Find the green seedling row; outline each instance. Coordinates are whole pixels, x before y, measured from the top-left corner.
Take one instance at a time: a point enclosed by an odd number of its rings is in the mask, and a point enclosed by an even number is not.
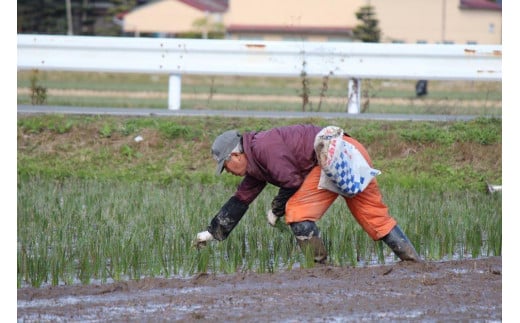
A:
[[[266,213],[276,190],[269,186],[253,204],[227,240],[209,243],[206,248],[199,250],[191,245],[197,232],[205,229],[212,217],[232,192],[233,186],[220,184],[204,185],[188,185],[174,182],[167,186],[142,183],[125,183],[109,181],[66,179],[59,181],[32,177],[20,179],[17,205],[18,209],[18,286],[33,286],[114,281],[152,277],[190,276],[200,273],[213,273],[218,274],[251,271],[262,273],[313,266],[312,257],[300,251],[288,226],[282,221],[273,228],[266,222]],[[385,199],[392,213],[424,259],[430,261],[501,255],[501,199],[499,195],[456,191],[434,192],[430,190],[408,190],[395,186],[384,188]],[[329,250],[331,265],[350,266],[377,264],[397,261],[390,250],[380,242],[372,241],[354,220],[342,199],[338,199],[318,224]]]

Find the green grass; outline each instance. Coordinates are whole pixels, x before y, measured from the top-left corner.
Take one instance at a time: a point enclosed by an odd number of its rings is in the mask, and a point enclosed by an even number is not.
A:
[[[168,75],[156,74],[72,72],[38,71],[18,71],[17,84],[19,88],[30,88],[30,79],[36,75],[39,84],[47,88],[66,89],[81,89],[105,91],[151,91],[168,93]],[[229,76],[205,76],[187,75],[182,77],[183,84],[182,89],[188,93],[254,94],[275,95],[287,95],[302,94],[302,78],[273,78]],[[456,100],[464,99],[481,100],[501,100],[501,82],[451,81],[430,81],[428,87],[430,96],[434,98]],[[415,82],[403,80],[375,80],[363,80],[363,90],[368,91],[368,97],[409,98],[415,96]],[[325,92],[332,96],[344,96],[348,91],[348,81],[340,78],[330,78],[326,80],[314,77],[308,79],[308,85],[313,95],[319,94],[325,82],[327,87]]]
[[[501,182],[501,120],[484,118],[466,122],[391,122],[348,120],[303,119],[291,120],[246,119],[234,118],[153,117],[133,118],[128,117],[70,116],[48,115],[32,117],[26,116],[18,118],[18,172],[21,176],[34,174],[60,178],[70,177],[112,179],[133,181],[138,180],[168,183],[174,180],[181,180],[211,183],[217,179],[213,176],[213,161],[209,153],[212,140],[220,133],[228,129],[235,128],[241,131],[267,129],[271,127],[294,123],[314,123],[324,126],[332,123],[341,127],[366,145],[374,160],[375,166],[383,171],[385,175],[381,180],[388,180],[410,187],[428,185],[447,185],[452,188],[459,189],[482,187],[487,182]],[[145,139],[139,143],[133,139],[140,135]]]
[[[250,207],[247,214],[226,241],[211,244],[200,252],[190,246],[197,233],[205,229],[214,215],[233,192],[240,179],[231,175],[215,176],[210,150],[211,141],[222,131],[234,128],[241,131],[256,130],[297,123],[336,124],[365,144],[377,168],[384,172],[377,177],[387,205],[423,257],[428,260],[464,257],[477,257],[501,254],[501,195],[488,195],[485,190],[486,183],[501,184],[502,123],[500,119],[486,118],[463,122],[391,122],[356,120],[328,120],[313,118],[295,120],[231,118],[72,116],[53,115],[18,115],[17,144],[18,199],[17,204],[17,283],[19,287],[27,285],[87,283],[152,277],[187,276],[202,272],[229,273],[240,271],[274,272],[314,264],[300,252],[288,227],[280,222],[276,228],[268,226],[265,215],[277,189],[269,185]],[[361,265],[389,261],[394,255],[381,242],[373,242],[353,219],[340,198],[318,224],[328,247],[334,265]],[[133,139],[138,135],[145,139],[139,143]]]

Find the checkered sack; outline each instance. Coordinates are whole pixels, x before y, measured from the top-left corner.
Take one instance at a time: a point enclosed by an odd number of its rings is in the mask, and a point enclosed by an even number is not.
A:
[[[351,197],[363,191],[368,185],[373,178],[382,172],[369,166],[365,159],[356,147],[343,139],[343,131],[340,127],[330,126],[323,129],[317,134],[314,145],[318,160],[318,164],[321,166],[322,170],[319,187],[331,190],[339,194]]]

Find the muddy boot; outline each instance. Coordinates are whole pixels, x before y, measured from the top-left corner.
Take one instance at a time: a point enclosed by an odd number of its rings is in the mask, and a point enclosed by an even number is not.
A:
[[[397,224],[390,232],[389,234],[382,238],[382,241],[386,243],[399,258],[404,261],[415,261],[419,262],[422,261],[419,256],[415,249],[407,237],[402,231]]]
[[[299,222],[291,223],[290,226],[296,238],[298,244],[301,250],[305,252],[307,248],[311,248],[310,252],[311,251],[314,255],[314,261],[318,263],[325,264],[327,257],[327,252],[323,241],[320,237],[320,232],[314,221],[303,221]]]
[[[316,263],[325,264],[328,255],[323,241],[320,237],[316,236],[309,237],[311,238],[305,237],[297,237],[297,242],[302,252],[305,252],[308,247],[314,255],[314,260]]]

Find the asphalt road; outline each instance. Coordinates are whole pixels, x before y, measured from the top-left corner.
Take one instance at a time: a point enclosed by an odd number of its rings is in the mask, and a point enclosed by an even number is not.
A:
[[[56,106],[30,105],[18,105],[17,112],[20,114],[65,114],[88,115],[108,115],[131,116],[192,116],[205,117],[210,116],[252,118],[318,118],[333,119],[342,118],[372,120],[403,121],[466,121],[482,116],[472,115],[423,115],[401,114],[379,114],[365,113],[355,114],[323,112],[299,112],[267,111],[243,111],[221,110],[186,110],[182,109],[178,110],[135,108],[88,107]]]

